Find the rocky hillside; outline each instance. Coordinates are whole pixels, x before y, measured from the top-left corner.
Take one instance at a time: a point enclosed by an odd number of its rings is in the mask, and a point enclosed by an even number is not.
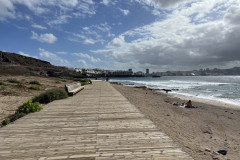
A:
[[[8,74],[13,75],[23,75],[27,74],[34,75],[39,75],[58,76],[67,76],[76,77],[80,77],[82,76],[78,74],[66,67],[55,66],[46,61],[40,60],[35,58],[23,56],[15,53],[11,53],[5,52],[0,51],[0,75]]]
[[[0,51],[0,65],[16,65],[27,66],[44,67],[52,67],[52,66],[49,62],[45,61],[44,61],[30,57],[23,56],[15,53],[9,53]]]

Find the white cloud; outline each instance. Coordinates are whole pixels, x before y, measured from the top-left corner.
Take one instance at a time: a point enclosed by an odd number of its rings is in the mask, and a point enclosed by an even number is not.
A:
[[[10,0],[13,2],[11,3],[17,4],[21,4],[26,6],[30,10],[36,14],[39,15],[49,12],[49,9],[45,8],[47,7],[43,7],[41,6],[45,3],[46,4],[50,4],[46,2],[44,2],[46,0],[41,1],[33,0]]]
[[[16,12],[19,14],[16,14],[15,13],[17,9],[16,6],[20,4],[25,6],[32,12],[37,16],[47,18],[45,17],[49,17],[47,19],[49,25],[56,25],[61,24],[68,23],[68,19],[73,18],[85,17],[90,16],[96,14],[96,3],[91,0],[67,0],[69,1],[63,0],[50,0],[52,1],[46,0],[1,0],[0,3],[0,20],[4,20],[8,18],[15,18],[16,15],[19,17],[23,18],[21,11]],[[24,17],[27,18],[31,18],[29,17]]]
[[[122,13],[123,14],[126,16],[131,12],[129,10],[125,10],[120,8],[119,9]]]
[[[32,56],[28,54],[21,51],[17,52],[21,55],[28,57],[32,57],[38,59],[38,57],[36,56]]]
[[[5,0],[0,0],[0,21],[6,20],[8,18],[15,18],[15,14],[14,7],[11,1]]]
[[[152,14],[158,16],[161,14],[159,10],[155,9],[153,11],[152,9]]]
[[[81,53],[73,53],[72,55],[87,59],[94,63],[101,62],[101,59],[97,58],[94,58],[94,57],[87,54]]]
[[[10,0],[15,4],[21,4],[26,6],[26,7],[37,15],[45,14],[51,12],[49,9],[50,6],[58,7],[58,8],[63,10],[66,11],[75,7],[77,7],[78,3],[79,3],[78,0],[67,0],[69,1],[61,0],[50,0],[52,1],[46,0]]]
[[[111,1],[109,0],[103,0],[102,3],[103,4],[107,6],[108,6]]]
[[[28,30],[28,28],[21,26],[17,25],[13,25],[18,29],[24,30]]]
[[[56,37],[51,33],[47,33],[38,35],[38,34],[33,31],[32,30],[32,34],[31,39],[34,39],[41,42],[46,43],[50,43],[51,44],[57,41],[57,37]]]
[[[29,15],[25,15],[25,19],[29,21],[32,19]]]
[[[68,40],[75,42],[80,42],[84,44],[93,44],[91,45],[98,43],[105,43],[104,37],[105,38],[112,37],[116,36],[112,33],[111,32],[111,26],[107,23],[105,21],[105,23],[83,27],[81,33],[79,33],[65,32],[73,36],[75,37],[69,37]]]
[[[114,59],[121,64],[132,63],[136,66],[142,67],[143,70],[147,65],[156,70],[164,69],[175,70],[180,70],[197,69],[202,67],[225,66],[231,63],[236,65],[236,61],[240,61],[240,57],[239,53],[240,47],[238,39],[240,39],[240,27],[235,25],[239,24],[239,8],[235,6],[232,8],[229,1],[227,6],[223,7],[224,3],[220,3],[214,0],[215,4],[209,3],[210,7],[202,8],[203,7],[196,7],[200,10],[194,11],[190,8],[203,5],[197,2],[186,8],[185,5],[185,13],[182,7],[168,15],[166,19],[157,21],[151,24],[128,31],[115,38],[106,45],[104,49],[92,51],[94,52],[103,54]],[[193,23],[191,15],[195,13],[204,14],[203,17],[209,19],[203,23]],[[209,20],[214,17],[215,14],[210,14],[215,11],[216,7],[221,8],[223,16],[217,19]],[[203,3],[207,5],[208,0],[204,0]],[[234,2],[233,0],[232,7]]]
[[[34,28],[43,30],[48,29],[46,27],[36,24],[32,24],[34,25],[30,25]]]
[[[69,53],[64,51],[60,51],[55,53],[58,53],[56,54],[65,55]]]
[[[100,2],[106,6],[113,5],[115,5],[117,1],[115,0],[102,0],[102,2]]]
[[[95,3],[90,4],[92,3],[87,3],[84,1],[80,3],[80,6],[79,4],[77,8],[81,14],[80,16],[85,17],[86,16],[90,16],[96,14],[95,6],[94,5]]]
[[[29,57],[32,57],[30,55],[25,53],[21,51],[17,52],[21,55]]]
[[[224,18],[225,18],[226,21],[232,24],[239,25],[240,25],[240,5],[238,6],[233,6],[229,8],[227,13]]]
[[[104,22],[106,23],[104,23],[97,25],[93,25],[92,28],[94,28],[94,27],[100,31],[104,32],[108,32],[109,33],[111,29],[111,27],[112,26],[108,25],[108,23]]]
[[[87,61],[80,59],[82,60],[77,60],[76,62],[81,64],[83,67],[87,67],[88,66],[86,62]]]
[[[55,53],[50,52],[45,50],[41,48],[39,48],[39,56],[43,58],[46,58],[47,60],[52,62],[56,65],[69,65],[69,62],[67,60],[63,59],[55,54]]]
[[[95,40],[91,39],[85,39],[83,43],[86,44],[95,44],[97,42]]]
[[[187,0],[136,0],[135,1],[141,4],[151,6],[155,8],[170,8],[175,7],[179,4]],[[192,1],[190,0],[188,0],[188,1]]]
[[[67,15],[66,15],[62,15],[58,17],[53,20],[49,21],[48,24],[48,25],[52,26],[53,25],[65,24],[68,23],[68,19],[72,17]]]

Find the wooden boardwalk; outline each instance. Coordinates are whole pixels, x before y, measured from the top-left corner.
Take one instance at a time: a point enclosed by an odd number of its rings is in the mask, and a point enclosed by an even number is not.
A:
[[[28,115],[7,126],[0,128],[0,160],[65,160],[97,160],[136,159],[186,160],[191,160],[193,159],[184,152],[166,135],[158,130],[156,126],[148,119],[134,106],[108,83],[100,81],[94,81],[93,85],[86,86],[85,89],[76,95],[67,99],[55,101],[45,106],[42,111]]]

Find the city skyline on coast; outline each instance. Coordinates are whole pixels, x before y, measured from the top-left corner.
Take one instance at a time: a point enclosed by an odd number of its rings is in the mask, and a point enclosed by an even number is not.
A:
[[[8,52],[12,52],[48,61],[55,65],[65,66],[77,68],[97,68],[119,70],[126,70],[130,68],[143,71],[148,67],[153,71],[161,71],[188,70],[204,68],[228,68],[240,66],[240,55],[239,57],[240,45],[238,40],[240,37],[240,0],[203,0],[199,1],[193,0],[188,1],[184,0],[174,0],[170,1],[162,0],[151,0],[147,1],[139,0],[122,1],[118,0],[69,0],[71,1],[55,0],[50,1],[44,0],[10,0],[8,1],[0,0],[0,50]]]

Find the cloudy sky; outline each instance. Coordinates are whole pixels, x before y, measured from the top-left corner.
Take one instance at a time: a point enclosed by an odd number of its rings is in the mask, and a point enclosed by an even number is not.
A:
[[[34,57],[48,61],[55,65],[74,67],[112,69],[126,69],[131,68],[135,71],[141,70],[144,71],[147,67],[152,71],[183,70],[188,70],[204,68],[229,68],[235,66],[240,66],[240,0],[0,0],[0,50],[9,52],[13,52],[28,56]]]

